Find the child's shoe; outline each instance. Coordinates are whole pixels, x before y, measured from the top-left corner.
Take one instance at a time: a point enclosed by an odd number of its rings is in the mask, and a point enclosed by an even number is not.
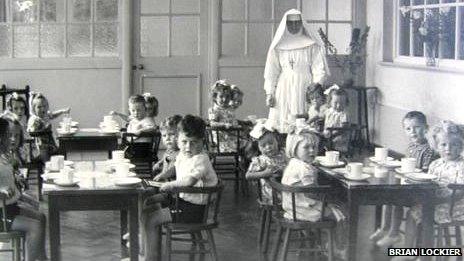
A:
[[[387,248],[402,241],[401,235],[393,236],[388,235],[386,236],[378,241],[377,241],[376,245],[379,247],[383,248]]]
[[[385,231],[381,229],[377,229],[369,238],[371,241],[376,242],[382,238],[383,238],[387,235],[387,231]]]

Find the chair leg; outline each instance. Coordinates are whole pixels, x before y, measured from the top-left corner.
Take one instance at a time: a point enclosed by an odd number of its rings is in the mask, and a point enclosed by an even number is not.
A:
[[[334,260],[334,256],[333,254],[334,250],[333,245],[334,229],[329,229],[328,232],[328,261],[332,261]]]
[[[209,243],[210,247],[210,253],[213,261],[218,261],[217,249],[216,246],[212,230],[208,229],[207,231],[206,229],[207,235],[207,239]]]
[[[260,227],[257,240],[257,245],[259,253],[264,252],[262,249],[262,247],[264,236],[266,216],[266,211],[263,207],[259,209],[260,213]]]
[[[443,247],[443,230],[439,227],[437,232],[439,233],[437,233],[436,244],[437,248],[439,248]],[[436,261],[439,261],[443,259],[439,256],[437,256],[436,259]]]
[[[271,232],[272,214],[272,210],[266,210],[265,213],[266,213],[265,218],[266,216],[265,223],[264,240],[263,244],[264,242],[263,248],[262,246],[263,253],[266,253],[268,250],[270,236]]]
[[[167,261],[171,261],[171,252],[172,248],[171,233],[172,233],[171,229],[167,228],[166,231],[166,242],[165,257]]]
[[[271,257],[270,257],[272,261],[276,261],[277,260],[277,256],[279,251],[280,243],[283,231],[282,227],[279,224],[275,238],[274,246],[271,253]]]
[[[197,238],[195,234],[194,233],[190,233],[191,241],[192,239],[192,244],[190,250],[191,251],[192,251],[189,256],[189,261],[194,261],[195,259],[195,254],[192,252],[196,251],[197,249],[197,241],[196,243]]]
[[[289,240],[291,234],[291,230],[290,228],[286,228],[282,249],[281,257],[279,261],[286,261],[288,252]]]
[[[200,251],[204,252],[206,250],[205,246],[203,242],[200,242],[198,243]],[[196,236],[199,241],[203,241],[203,237],[201,231],[197,233],[196,232]],[[204,261],[205,259],[205,253],[200,253],[200,261]]]

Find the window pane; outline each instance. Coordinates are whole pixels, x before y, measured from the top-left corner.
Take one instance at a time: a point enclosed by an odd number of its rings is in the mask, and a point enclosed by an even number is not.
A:
[[[38,57],[38,37],[37,32],[38,34],[37,26],[15,26],[14,29],[14,57]]]
[[[403,14],[399,12],[399,47],[399,55],[409,56],[410,54],[410,12],[407,12]]]
[[[416,56],[423,56],[424,54],[424,48],[421,33],[420,35],[419,28],[421,27],[422,19],[423,21],[424,12],[421,8],[420,10],[413,11],[416,13],[412,15],[418,17],[422,17],[418,19],[414,19],[412,20],[413,26],[413,55]]]
[[[175,13],[199,13],[200,11],[200,0],[172,0],[172,11]]]
[[[168,17],[141,17],[140,27],[140,33],[141,37],[140,42],[140,54],[142,57],[167,56],[168,54],[168,40],[169,22]]]
[[[330,0],[329,3],[329,20],[351,20],[351,1],[343,0]]]
[[[351,24],[341,24],[329,23],[328,32],[328,38],[332,43],[334,45],[338,52],[338,54],[346,54],[348,53],[348,49],[351,38]]]
[[[69,4],[68,5],[68,16],[70,21],[76,21],[83,22],[90,21],[91,13],[91,1],[89,0],[70,0]]]
[[[245,0],[222,0],[222,18],[225,19],[245,19]]]
[[[11,3],[12,4],[11,8],[13,15],[13,22],[26,23],[32,23],[37,21],[37,0],[12,0]]]
[[[172,55],[181,56],[186,56],[199,55],[198,45],[199,39],[199,17],[172,17],[172,36],[171,40],[172,46]]]
[[[248,41],[248,55],[256,57],[264,57],[267,53],[270,44],[272,39],[272,31],[271,24],[265,24],[260,23],[260,24],[249,24]]]
[[[275,0],[275,19],[277,20],[281,20],[285,12],[293,8],[297,8],[297,0]]]
[[[442,0],[442,3],[454,3],[457,1],[455,0]]]
[[[43,22],[60,22],[64,20],[63,9],[64,8],[63,1],[59,1],[58,5],[56,1],[57,0],[42,0],[40,3],[40,20]]]
[[[438,4],[439,2],[439,0],[427,0],[426,3],[427,4]]]
[[[413,0],[413,3],[411,4],[416,5],[423,5],[424,4],[424,0]]]
[[[0,52],[0,57],[9,57],[10,55],[11,50],[10,41],[11,35],[10,37],[11,27],[8,25],[0,25],[0,47],[1,45]]]
[[[319,28],[323,28],[322,29],[326,34],[326,25],[323,23],[308,23],[307,25],[309,29],[310,30],[315,33],[319,35],[318,33],[319,29]]]
[[[410,0],[400,0],[400,6],[409,6],[410,4]]]
[[[249,2],[249,17],[250,19],[263,20],[270,20],[272,17],[272,1],[266,0],[248,0]]]
[[[460,23],[459,24],[459,37],[460,35],[459,42],[459,59],[463,60],[464,58],[464,7],[460,6],[459,9],[458,15],[461,16],[459,18]]]
[[[244,54],[245,24],[231,24],[223,24],[222,29],[222,55],[229,56],[243,56]]]
[[[95,32],[94,36],[95,42],[95,56],[109,56],[113,57],[118,56],[118,27],[116,24],[106,23],[101,24],[95,24]]]
[[[64,26],[60,25],[52,25],[42,24],[40,29],[41,39],[40,38],[41,57],[64,57]]]
[[[90,25],[68,25],[68,52],[69,56],[78,57],[82,57],[91,56],[90,30]]]
[[[141,0],[141,14],[147,14],[164,13],[168,13],[169,11],[169,0]]]
[[[326,0],[312,0],[308,1],[304,1],[303,4],[303,11],[302,11],[304,19],[311,20],[325,20],[326,18]]]
[[[98,0],[96,3],[96,20],[99,21],[112,21],[117,20],[118,16],[118,0]]]
[[[443,24],[443,28],[447,28],[444,31],[440,41],[440,50],[441,58],[450,59],[455,59],[455,42],[456,36],[455,38],[456,18],[456,7],[446,8],[440,9]]]

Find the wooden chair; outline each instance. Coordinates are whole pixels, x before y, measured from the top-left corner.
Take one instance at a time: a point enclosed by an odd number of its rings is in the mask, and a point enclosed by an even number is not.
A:
[[[271,255],[271,260],[277,260],[277,256],[280,251],[280,261],[285,261],[289,251],[308,252],[316,254],[319,253],[327,252],[329,261],[333,261],[333,234],[336,226],[336,222],[325,218],[324,215],[327,203],[326,198],[334,189],[329,185],[315,185],[300,187],[287,186],[277,182],[275,178],[272,178],[268,181],[273,190],[274,204],[275,208],[282,209],[278,202],[277,197],[283,193],[289,193],[292,201],[292,219],[288,219],[283,216],[283,211],[277,212],[274,216],[274,220],[278,227],[273,249]],[[318,200],[322,201],[321,219],[314,222],[301,220],[297,219],[295,198],[296,194],[304,194]],[[323,231],[327,232],[328,244],[328,249],[324,249],[321,240],[321,235]],[[296,242],[300,242],[303,246],[289,250],[290,241]],[[291,238],[293,232],[299,232],[299,238]],[[305,241],[315,245],[310,247],[304,246]],[[310,235],[307,233],[313,233]]]
[[[200,254],[200,260],[204,260],[204,255],[208,253],[211,255],[212,260],[218,261],[217,252],[212,230],[218,227],[219,224],[218,219],[219,208],[223,186],[220,181],[216,187],[189,187],[177,188],[172,192],[174,197],[174,206],[171,207],[171,212],[174,220],[178,219],[179,211],[178,205],[180,193],[203,194],[207,196],[207,203],[205,207],[204,217],[202,223],[169,223],[163,225],[164,233],[166,236],[165,257],[167,261],[171,261],[172,254],[187,254],[190,256],[190,260],[194,260],[195,254]],[[172,241],[185,242],[191,242],[191,246],[190,250],[172,250]],[[189,235],[191,238],[179,237],[176,236]],[[204,231],[206,234],[206,240],[203,236]],[[209,245],[207,250],[204,245]]]
[[[0,220],[0,242],[11,242],[12,247],[7,249],[0,249],[0,252],[12,252],[12,261],[20,261],[25,258],[25,236],[24,232],[11,230],[11,226],[12,220],[7,219],[6,200],[6,195],[0,193],[0,201],[1,203],[0,208],[2,216]]]
[[[33,154],[33,151],[35,147],[35,140],[31,138],[24,140],[24,145],[28,147],[29,152],[28,159],[27,159],[24,167],[28,169],[27,181],[29,185],[34,184],[34,182],[37,186],[37,198],[42,201],[42,189],[43,181],[41,177],[41,173],[43,175],[44,163],[40,158],[35,158]]]
[[[141,178],[148,177],[152,177],[152,172],[153,162],[157,162],[158,158],[157,156],[159,148],[161,137],[160,132],[150,133],[144,133],[137,135],[131,133],[123,132],[122,135],[122,144],[126,151],[126,158],[130,159],[132,163],[136,165],[135,171]],[[138,141],[139,137],[143,139],[143,141]]]
[[[0,89],[0,95],[2,98],[2,107],[4,111],[6,108],[6,100],[7,96],[15,92],[19,95],[24,95],[26,102],[26,115],[28,119],[29,117],[29,111],[28,109],[30,97],[30,86],[28,85],[26,85],[24,89],[22,89],[6,88],[8,87],[4,84],[3,84]]]
[[[241,141],[242,127],[215,127],[207,126],[207,146],[212,160],[213,166],[217,174],[222,176],[221,179],[226,180],[233,180],[235,183],[235,191],[238,192],[241,186],[243,193],[247,194],[248,189],[247,182],[244,176],[244,171],[241,169],[240,162],[243,156],[241,150]],[[234,138],[234,146],[231,151],[223,151],[223,142],[221,139],[221,135],[227,135]]]
[[[439,224],[435,224],[436,236],[436,247],[441,248],[445,247],[446,248],[450,247],[463,249],[464,245],[462,239],[461,229],[464,225],[464,221],[451,220],[451,222]],[[449,215],[452,217],[453,210],[455,205],[456,201],[462,198],[464,191],[464,184],[449,184],[448,188],[452,190],[451,202]],[[437,257],[436,261],[437,260],[449,260],[449,257]],[[452,260],[463,260],[462,256]],[[454,238],[455,244],[452,244],[452,239]],[[453,231],[455,233],[450,233]]]

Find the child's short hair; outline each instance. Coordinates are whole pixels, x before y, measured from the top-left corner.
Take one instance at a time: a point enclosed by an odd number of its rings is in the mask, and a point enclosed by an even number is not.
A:
[[[232,90],[230,85],[223,80],[218,80],[220,81],[216,81],[214,85],[211,88],[211,97],[214,98],[216,97],[218,93],[226,93],[230,98],[232,94]]]
[[[437,136],[440,134],[446,135],[449,137],[454,137],[458,139],[461,143],[461,145],[464,145],[464,134],[463,127],[454,123],[455,122],[449,121],[443,121],[433,126],[433,128],[429,131],[427,139],[430,145],[434,150],[437,150],[438,146]]]
[[[286,142],[286,153],[288,158],[295,158],[296,156],[296,150],[299,144],[305,139],[309,139],[311,143],[318,145],[319,141],[319,137],[314,133],[309,131],[305,131],[298,134],[288,134]]]
[[[15,92],[13,93],[7,97],[6,104],[7,104],[7,108],[11,111],[13,106],[13,102],[22,102],[24,105],[26,109],[27,107],[27,103],[25,99],[21,96],[20,96]]]
[[[330,105],[334,95],[339,96],[343,96],[345,99],[345,105],[347,105],[349,104],[349,100],[348,93],[343,89],[331,89],[328,95],[328,104]]]
[[[202,118],[195,116],[189,114],[189,115],[184,116],[180,121],[178,125],[178,130],[179,132],[183,132],[187,137],[191,137],[200,139],[204,139],[206,136],[206,124],[204,120]]]
[[[156,97],[148,94],[149,95],[144,95],[145,103],[148,103],[153,104],[153,116],[157,116],[159,112],[159,103]]]
[[[136,94],[138,95],[133,95],[129,98],[128,102],[129,104],[140,103],[144,104],[145,107],[145,99],[142,95]]]
[[[177,127],[179,123],[182,119],[182,116],[178,115],[174,115],[166,118],[160,123],[160,130],[163,131],[167,131],[172,130],[177,131]]]
[[[415,119],[425,126],[427,126],[427,122],[426,117],[422,112],[418,111],[410,111],[404,116],[403,121],[407,119]]]
[[[313,84],[315,85],[311,85],[306,88],[306,100],[309,101],[315,97],[320,96],[318,97],[322,97],[322,99],[325,103],[325,98],[323,90],[321,85],[319,84]]]

